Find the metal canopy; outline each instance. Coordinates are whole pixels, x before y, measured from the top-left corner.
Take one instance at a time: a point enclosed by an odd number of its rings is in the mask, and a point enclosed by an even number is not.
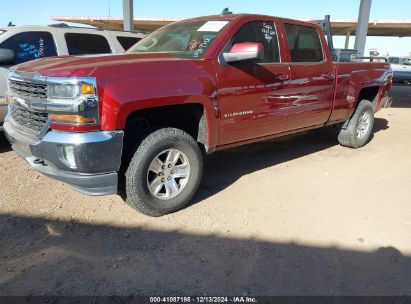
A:
[[[61,16],[57,16],[49,18],[56,21],[71,22],[78,23],[92,26],[105,29],[118,30],[123,30],[123,18],[110,17],[100,16],[96,17],[90,16],[71,17]],[[183,20],[180,18],[134,18],[133,22],[134,30],[142,31],[151,32],[163,26],[176,21]]]
[[[368,36],[377,36],[400,37],[411,37],[411,20],[370,20],[368,24]],[[355,36],[356,32],[357,22],[353,20],[331,20],[333,35],[339,35],[344,36],[348,33]]]
[[[368,36],[408,37],[411,37],[411,20],[371,20],[368,24]],[[68,17],[58,16],[56,17],[51,17],[52,20],[66,22],[73,22],[108,29],[123,30],[123,18],[105,17]],[[150,32],[172,22],[183,20],[180,18],[134,18],[134,29]],[[344,36],[348,33],[355,36],[356,32],[357,22],[353,20],[331,19],[331,27],[333,35],[337,35]],[[310,20],[302,20],[306,22]]]
[[[130,31],[134,30],[133,17],[133,0],[123,0],[123,20],[124,18],[123,27],[124,31]]]
[[[364,55],[366,40],[367,36],[387,36],[406,37],[411,36],[411,20],[403,21],[393,21],[384,20],[369,22],[372,0],[360,0],[360,5],[359,10],[358,21],[346,20],[331,20],[331,31],[333,35],[342,35],[346,36],[345,47],[348,48],[351,35],[356,35],[354,47],[358,52],[359,55]],[[103,28],[119,30],[132,31],[133,29],[148,32],[153,31],[167,24],[182,19],[166,18],[145,18],[133,19],[133,0],[123,0],[123,18],[99,17],[52,17],[53,20],[73,22],[85,24]]]

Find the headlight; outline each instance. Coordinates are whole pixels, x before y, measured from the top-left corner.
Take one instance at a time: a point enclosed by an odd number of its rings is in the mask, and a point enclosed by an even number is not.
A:
[[[53,82],[48,80],[47,89],[48,102],[52,103],[63,104],[78,104],[82,102],[85,98],[95,97],[95,81],[89,80],[91,81],[77,80],[71,80],[67,82],[59,81],[61,82]]]
[[[92,77],[66,78],[50,77],[47,80],[47,111],[50,113],[49,116],[53,124],[66,125],[94,125],[98,124],[98,101],[96,79]]]
[[[61,102],[60,99],[73,99],[78,97],[80,92],[80,85],[78,84],[67,84],[63,83],[61,84],[48,84],[47,88],[48,92],[48,96],[49,100],[53,102],[54,98],[59,100],[56,102]]]
[[[45,112],[49,114],[49,118],[52,124],[51,128],[62,126],[61,128],[69,126],[86,126],[89,128],[99,128],[99,104],[96,77],[48,77],[36,74],[30,78],[25,78],[14,71],[8,72],[8,89],[9,99],[15,104],[20,104],[33,111]]]

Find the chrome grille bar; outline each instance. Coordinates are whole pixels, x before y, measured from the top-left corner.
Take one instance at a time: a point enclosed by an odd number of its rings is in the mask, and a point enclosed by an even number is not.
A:
[[[32,82],[20,81],[18,81],[11,79],[9,81],[9,90],[10,90],[12,94],[14,94],[19,97],[23,98],[27,98],[35,100],[41,100],[46,101],[47,99],[47,85],[45,84],[40,84]]]

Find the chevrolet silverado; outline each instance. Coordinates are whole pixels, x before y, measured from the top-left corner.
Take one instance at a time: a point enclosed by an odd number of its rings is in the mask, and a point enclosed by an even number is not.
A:
[[[126,204],[149,216],[159,216],[181,209],[189,203],[199,186],[202,174],[202,159],[204,155],[227,148],[335,124],[339,129],[338,139],[341,145],[357,149],[367,143],[373,131],[374,113],[381,108],[390,106],[391,101],[387,94],[392,84],[392,72],[387,62],[334,62],[322,29],[317,24],[261,15],[241,14],[223,14],[180,21],[164,27],[147,36],[122,55],[66,56],[40,59],[14,66],[8,75],[8,94],[9,110],[4,125],[5,132],[14,150],[34,168],[47,176],[65,182],[78,191],[91,195],[124,194]]]

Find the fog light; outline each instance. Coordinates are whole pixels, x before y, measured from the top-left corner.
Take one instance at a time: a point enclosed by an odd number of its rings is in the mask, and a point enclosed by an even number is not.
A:
[[[73,146],[64,146],[63,149],[63,157],[67,164],[70,168],[75,168],[77,167],[76,164],[74,152],[74,150]]]

